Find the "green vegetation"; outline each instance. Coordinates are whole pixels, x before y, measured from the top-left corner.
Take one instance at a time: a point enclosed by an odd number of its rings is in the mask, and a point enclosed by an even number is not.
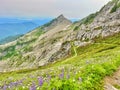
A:
[[[40,28],[43,29],[45,28],[43,27],[48,27],[49,26],[55,21],[57,20],[55,19],[53,19],[53,20],[45,24]]]
[[[71,51],[73,55],[67,59],[64,59],[59,61],[55,63],[52,63],[48,65],[41,67],[28,70],[22,70],[14,72],[11,72],[3,74],[1,72],[0,79],[0,86],[3,86],[5,81],[7,85],[8,84],[11,82],[14,82],[20,80],[24,78],[23,84],[18,86],[16,86],[12,89],[15,90],[16,88],[19,90],[28,90],[31,86],[33,82],[35,83],[37,90],[46,90],[46,89],[50,90],[54,89],[59,90],[103,90],[103,78],[108,75],[112,75],[117,69],[120,65],[120,44],[119,42],[120,38],[120,34],[116,34],[111,37],[95,39],[95,43],[93,44],[89,44],[88,46],[80,47],[75,47],[72,41],[71,43],[72,47]],[[38,79],[35,77],[43,77],[44,84],[43,82],[42,86],[38,86],[39,84]],[[119,89],[119,86],[116,86],[116,88],[118,87]],[[26,59],[28,58],[30,57],[26,57]],[[49,78],[47,77],[50,76]]]
[[[102,28],[102,26],[97,27],[93,29],[95,30],[101,30]]]
[[[114,85],[115,88],[120,89],[120,86],[118,85]]]
[[[111,10],[110,13],[116,12],[117,9],[120,8],[120,3],[117,2],[120,0],[113,0],[113,1],[115,4]]]
[[[80,26],[75,26],[74,30],[73,28],[74,31],[78,30]]]
[[[33,35],[38,37],[42,34],[45,33],[40,26],[38,29],[37,27],[37,32],[33,33],[35,34]]]
[[[32,34],[33,38],[29,40],[25,40],[24,38],[24,40],[18,37],[21,37],[21,35],[17,37],[16,35],[17,40],[18,39],[16,44],[12,46],[7,47],[3,49],[0,49],[0,53],[1,52],[5,54],[2,56],[0,56],[0,60],[4,60],[8,58],[10,58],[13,60],[11,61],[15,61],[13,59],[17,60],[21,63],[23,63],[21,62],[26,60],[23,59],[23,61],[22,58],[20,58],[19,57],[20,54],[24,52],[25,53],[32,51],[33,49],[32,44],[33,46],[33,44],[36,40],[41,34],[45,33],[41,28],[41,27],[37,28],[36,27],[36,32],[33,32]],[[12,56],[15,56],[15,58],[12,58]],[[25,36],[26,38],[30,36]],[[18,49],[16,48],[19,47]],[[20,61],[19,59],[20,59],[21,59]]]
[[[3,58],[3,60],[7,58],[11,58],[9,57],[16,55],[17,53],[15,49],[15,45],[13,46],[11,46],[6,48],[0,51],[5,53],[5,55],[1,57],[2,60]]]
[[[93,14],[91,14],[85,18],[80,21],[82,25],[83,24],[88,24],[92,23],[95,17],[97,16],[98,12],[97,12]]]

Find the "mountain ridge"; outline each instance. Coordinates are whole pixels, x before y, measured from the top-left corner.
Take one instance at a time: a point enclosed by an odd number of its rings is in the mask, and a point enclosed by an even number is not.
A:
[[[33,29],[37,27],[38,25],[32,22],[24,22],[20,23],[4,23],[0,24],[0,37],[1,39],[5,37],[9,36],[13,35],[11,36],[19,34],[24,34],[28,32],[28,31]],[[6,35],[6,33],[7,33],[7,34]]]

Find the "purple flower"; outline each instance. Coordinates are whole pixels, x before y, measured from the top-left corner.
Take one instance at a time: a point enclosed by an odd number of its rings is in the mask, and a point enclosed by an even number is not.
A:
[[[66,78],[69,79],[70,78],[70,74],[67,74]]]
[[[43,78],[41,77],[39,77],[38,80],[39,86],[42,86],[44,81],[43,82]]]
[[[3,90],[7,90],[7,88],[8,88],[6,84],[3,86]]]
[[[70,67],[67,72],[67,74],[66,78],[69,79],[70,77]]]
[[[12,88],[13,87],[13,83],[12,82],[9,84],[9,88]]]
[[[52,79],[51,78],[50,74],[49,76],[48,74],[48,80]]]
[[[60,79],[63,79],[64,77],[64,69],[62,69],[62,71],[60,75],[59,76]]]
[[[24,80],[20,80],[18,83],[20,84],[18,85],[22,85],[23,81]]]
[[[13,82],[14,87],[15,86],[19,85],[18,84],[17,80],[16,82]]]
[[[82,78],[80,77],[77,79],[81,82],[82,82]]]
[[[30,89],[28,90],[36,90],[36,87],[34,83],[30,86]]]
[[[50,79],[51,81],[51,76],[49,75],[48,74],[46,81],[47,82],[49,83]]]
[[[64,73],[61,73],[59,76],[60,79],[63,79],[64,77]]]

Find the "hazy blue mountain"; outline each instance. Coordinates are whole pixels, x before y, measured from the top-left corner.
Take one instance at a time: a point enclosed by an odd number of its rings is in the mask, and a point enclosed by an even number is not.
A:
[[[42,25],[50,21],[51,20],[53,19],[51,18],[34,18],[30,19],[26,18],[28,19],[24,18],[19,18],[5,17],[0,17],[0,40],[5,38],[9,36],[12,36],[20,34],[24,34],[32,30],[37,27]],[[73,22],[77,20],[78,19],[71,19]]]
[[[9,36],[12,36],[20,34],[24,34],[34,29],[35,28],[44,24],[47,22],[48,22],[52,19],[48,18],[42,19],[36,18],[30,19],[16,18],[4,18],[0,17],[0,40],[5,38]]]
[[[22,23],[6,23],[0,24],[0,38],[5,38],[3,37],[11,36],[19,34],[23,34],[37,27],[38,25],[32,22],[26,22]]]
[[[9,36],[1,40],[0,39],[0,44],[4,44],[15,40],[24,35],[16,35],[14,36]]]

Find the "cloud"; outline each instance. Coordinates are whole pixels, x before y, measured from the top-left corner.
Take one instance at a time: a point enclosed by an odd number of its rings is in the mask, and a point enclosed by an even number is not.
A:
[[[0,16],[9,16],[26,17],[55,17],[61,14],[63,14],[69,18],[82,18],[86,16],[91,13],[96,12],[98,10],[109,1],[111,0],[0,0]]]

